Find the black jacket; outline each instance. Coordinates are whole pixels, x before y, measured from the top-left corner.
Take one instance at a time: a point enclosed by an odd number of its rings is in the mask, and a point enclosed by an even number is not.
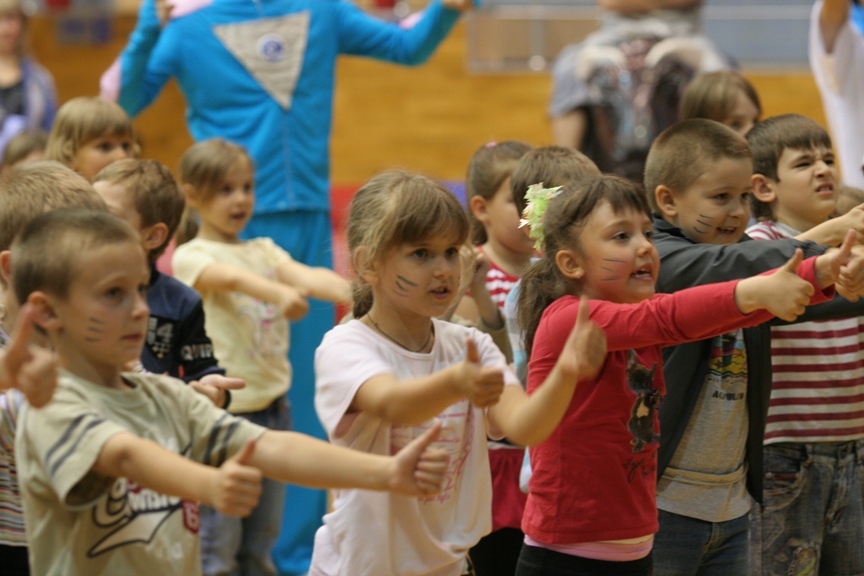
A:
[[[670,293],[693,286],[749,277],[781,266],[792,257],[796,248],[803,248],[805,259],[823,254],[828,248],[808,241],[804,242],[793,239],[766,241],[754,241],[745,235],[737,245],[694,244],[678,227],[654,216],[654,242],[659,252],[661,264],[656,289],[658,293]],[[665,348],[663,352],[664,372],[667,394],[659,409],[661,432],[657,475],[658,481],[672,458],[693,412],[706,375],[711,340],[704,340]],[[745,457],[748,465],[747,486],[752,497],[761,504],[763,481],[763,439],[769,403],[772,378],[770,324],[744,329],[748,374],[747,400],[749,427]],[[796,322],[857,316],[864,313],[864,299],[854,304],[837,295],[832,301],[810,307]]]

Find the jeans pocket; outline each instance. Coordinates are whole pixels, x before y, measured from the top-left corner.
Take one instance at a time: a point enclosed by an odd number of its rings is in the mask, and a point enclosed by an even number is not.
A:
[[[764,455],[764,503],[766,508],[783,508],[796,498],[805,482],[808,468],[806,464],[809,458],[803,450],[780,447],[765,446]]]

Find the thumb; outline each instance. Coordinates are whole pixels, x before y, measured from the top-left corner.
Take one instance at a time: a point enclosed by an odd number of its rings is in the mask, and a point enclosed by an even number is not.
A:
[[[466,361],[476,364],[479,364],[481,360],[476,344],[473,339],[469,337],[466,341]]]
[[[426,449],[431,443],[437,439],[442,429],[442,425],[440,421],[436,420],[431,427],[413,441],[412,443],[419,453]]]
[[[851,255],[852,249],[857,240],[857,235],[854,229],[849,229],[839,249],[837,256],[837,261],[841,263],[841,265],[847,263]]]
[[[33,331],[34,319],[33,317],[34,313],[32,306],[26,304],[20,310],[11,335],[9,345],[7,351],[7,362],[16,366],[25,361],[29,355],[30,345],[30,339]]]
[[[249,463],[254,453],[256,444],[256,440],[248,440],[242,449],[238,453],[234,455],[231,459],[237,463],[243,465],[250,465]]]
[[[583,327],[587,325],[590,321],[589,317],[590,315],[590,300],[586,296],[582,295],[580,298],[580,300],[576,322],[576,327]]]
[[[783,266],[780,270],[791,273],[797,275],[797,271],[799,266],[803,259],[803,251],[799,248],[797,248],[794,255]]]

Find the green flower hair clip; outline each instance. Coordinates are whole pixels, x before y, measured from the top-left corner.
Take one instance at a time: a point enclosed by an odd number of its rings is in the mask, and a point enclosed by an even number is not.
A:
[[[550,188],[544,188],[542,183],[530,185],[525,195],[527,203],[522,215],[523,217],[520,221],[520,228],[527,226],[529,227],[529,236],[536,241],[534,246],[538,251],[543,249],[544,236],[543,233],[543,217],[548,207],[550,200],[559,194],[561,186]]]

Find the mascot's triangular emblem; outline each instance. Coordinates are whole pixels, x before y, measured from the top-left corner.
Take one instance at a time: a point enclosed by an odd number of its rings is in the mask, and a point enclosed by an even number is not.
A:
[[[286,110],[290,108],[293,94],[300,74],[307,43],[310,17],[309,11],[283,16],[214,26],[214,34],[231,53],[261,85],[267,93]]]

